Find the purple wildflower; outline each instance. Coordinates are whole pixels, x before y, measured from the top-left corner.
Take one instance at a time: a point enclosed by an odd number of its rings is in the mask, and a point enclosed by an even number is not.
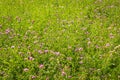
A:
[[[7,34],[11,33],[10,32],[10,29],[6,29],[5,32]]]
[[[39,66],[40,69],[44,67],[43,63],[42,65],[41,63]]]
[[[32,60],[30,61],[34,60],[34,58],[30,56],[29,58],[28,56],[28,60]]]
[[[48,50],[44,50],[45,53],[48,53],[50,51]]]
[[[34,79],[37,77],[33,75],[31,78]]]

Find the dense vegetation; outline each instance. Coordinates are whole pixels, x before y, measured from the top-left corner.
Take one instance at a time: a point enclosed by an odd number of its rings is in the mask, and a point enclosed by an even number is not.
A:
[[[120,0],[0,0],[0,80],[33,80],[31,79],[38,80],[120,80]]]

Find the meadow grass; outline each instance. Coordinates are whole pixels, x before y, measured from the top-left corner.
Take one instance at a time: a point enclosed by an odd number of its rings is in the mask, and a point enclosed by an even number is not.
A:
[[[120,0],[0,0],[0,80],[58,80],[120,80],[120,21]]]

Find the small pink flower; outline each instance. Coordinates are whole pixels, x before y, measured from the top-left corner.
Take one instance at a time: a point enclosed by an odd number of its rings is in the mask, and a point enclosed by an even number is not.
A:
[[[28,68],[24,68],[23,71],[26,72],[30,70]]]
[[[62,75],[65,76],[67,74],[63,71],[62,70]]]
[[[6,29],[5,32],[7,34],[11,33],[10,32],[10,29]]]
[[[77,52],[82,51],[83,51],[83,48],[81,47],[74,50]]]
[[[45,53],[48,53],[50,51],[48,50],[44,50]]]
[[[44,52],[42,50],[38,50],[38,53],[41,54]]]
[[[81,51],[83,50],[83,49],[82,47],[77,50]]]
[[[54,52],[55,55],[59,55],[61,53],[59,52]]]
[[[107,47],[111,46],[110,45],[110,43],[108,43],[104,46]]]
[[[96,49],[100,48],[97,44],[96,47],[95,45]]]
[[[33,75],[31,78],[34,79],[37,77]]]
[[[30,56],[29,58],[28,56],[28,60],[32,60],[30,61],[34,60],[34,58]]]
[[[42,65],[41,63],[39,66],[40,69],[44,67],[43,63]]]

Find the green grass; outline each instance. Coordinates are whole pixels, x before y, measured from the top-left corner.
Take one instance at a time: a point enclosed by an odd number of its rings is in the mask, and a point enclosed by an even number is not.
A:
[[[38,80],[119,80],[120,78],[120,21],[120,0],[0,0],[0,80],[33,80],[31,79]]]

